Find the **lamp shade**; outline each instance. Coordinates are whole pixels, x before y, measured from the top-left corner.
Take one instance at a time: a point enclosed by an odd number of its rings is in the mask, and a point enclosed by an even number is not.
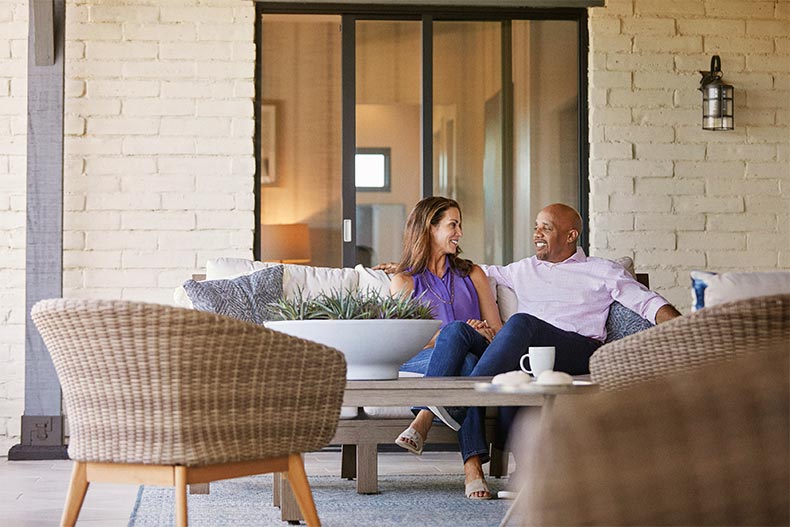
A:
[[[261,258],[265,261],[276,261],[286,263],[308,263],[311,259],[311,248],[308,224],[265,224],[261,226],[261,239],[262,245]]]

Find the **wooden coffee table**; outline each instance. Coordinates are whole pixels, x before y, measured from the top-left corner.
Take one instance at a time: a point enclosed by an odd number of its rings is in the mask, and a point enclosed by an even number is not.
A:
[[[540,392],[530,393],[502,390],[476,390],[476,386],[490,384],[491,377],[405,377],[394,380],[347,381],[344,397],[343,405],[352,407],[375,406],[405,407],[414,406],[542,406],[553,399],[553,395]],[[376,493],[378,489],[376,442],[356,445],[360,450],[357,456],[357,490],[361,493]],[[282,507],[282,519],[293,521],[298,519],[299,511],[288,484],[275,478],[275,505]],[[353,423],[353,420],[342,421],[332,443],[343,444],[343,428],[345,423]],[[588,381],[589,376],[574,377],[578,381]]]

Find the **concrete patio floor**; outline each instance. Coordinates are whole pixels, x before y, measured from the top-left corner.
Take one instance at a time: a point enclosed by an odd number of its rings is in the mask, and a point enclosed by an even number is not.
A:
[[[67,460],[51,461],[9,461],[5,458],[0,458],[0,522],[4,525],[12,525],[16,527],[47,527],[58,524],[66,494],[73,462]],[[135,501],[138,487],[134,485],[96,484],[90,487],[77,525],[114,526],[126,526]],[[463,473],[460,455],[456,452],[426,452],[420,457],[407,453],[379,453],[379,474],[458,474],[458,492],[462,492]],[[340,453],[331,451],[323,451],[306,455],[305,462],[308,475],[340,475]],[[514,467],[512,457],[510,466]]]

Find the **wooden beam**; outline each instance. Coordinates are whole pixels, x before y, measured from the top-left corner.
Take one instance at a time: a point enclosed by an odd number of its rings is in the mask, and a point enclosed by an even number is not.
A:
[[[35,66],[52,66],[55,62],[54,0],[32,0],[30,6],[30,13],[31,19],[30,28],[32,32],[32,37],[35,61]]]
[[[39,300],[62,296],[62,271],[64,132],[64,56],[65,0],[32,1],[29,5],[28,62],[27,171],[26,269],[25,382],[25,401],[20,444],[12,447],[8,454],[9,459],[59,459],[67,457],[63,434],[63,416],[61,410],[61,389],[51,358],[30,316],[31,307]],[[49,33],[56,36],[52,65],[38,65],[34,50],[42,17],[35,11],[47,3],[51,4],[53,30]]]

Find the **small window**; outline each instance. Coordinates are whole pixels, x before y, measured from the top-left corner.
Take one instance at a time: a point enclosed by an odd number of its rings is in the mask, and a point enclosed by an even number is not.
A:
[[[390,148],[357,148],[355,158],[355,186],[358,191],[390,192]]]

